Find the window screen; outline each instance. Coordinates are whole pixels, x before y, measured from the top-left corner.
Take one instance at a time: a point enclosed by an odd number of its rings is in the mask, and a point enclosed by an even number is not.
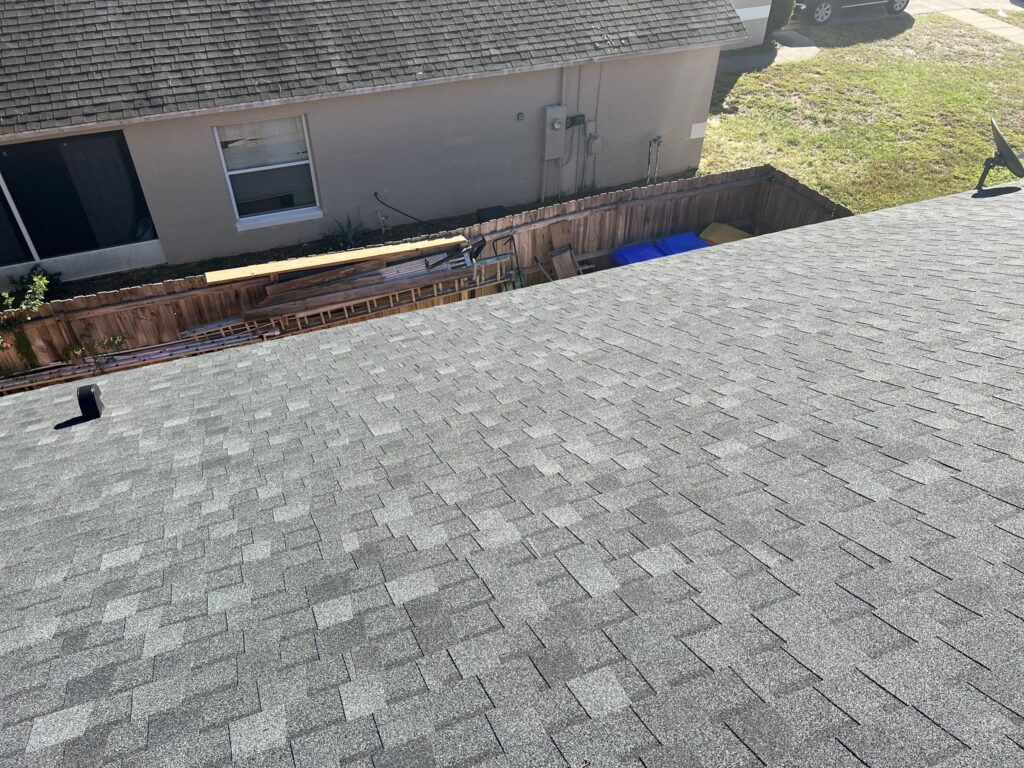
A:
[[[317,201],[304,123],[302,117],[297,117],[218,127],[217,136],[238,218],[317,206]]]

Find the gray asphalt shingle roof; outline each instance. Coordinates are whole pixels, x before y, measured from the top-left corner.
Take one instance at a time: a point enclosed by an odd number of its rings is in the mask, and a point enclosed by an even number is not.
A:
[[[59,3],[14,0],[5,4],[0,23],[0,135],[290,98],[332,95],[356,90],[562,64],[722,42],[743,36],[743,26],[728,0],[566,0],[539,2],[524,0],[178,0],[75,0]]]
[[[959,196],[810,227],[513,293],[117,374],[101,380],[109,409],[102,420],[55,432],[53,424],[76,414],[73,385],[0,399],[0,765],[293,766],[683,766],[1007,766],[1024,764],[1024,421],[1020,395],[1024,348],[1024,258],[1017,239],[1024,192],[986,201]]]

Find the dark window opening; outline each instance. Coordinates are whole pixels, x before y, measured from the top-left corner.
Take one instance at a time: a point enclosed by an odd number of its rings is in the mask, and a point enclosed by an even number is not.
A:
[[[21,232],[4,196],[0,194],[0,266],[4,266],[33,261],[31,254],[22,236]]]
[[[316,206],[316,198],[314,193],[309,165],[299,165],[273,169],[242,173],[230,176],[231,185],[240,217],[305,207]]]
[[[0,147],[0,170],[31,240],[41,258],[46,258],[155,239],[156,233],[122,132],[109,132]]]

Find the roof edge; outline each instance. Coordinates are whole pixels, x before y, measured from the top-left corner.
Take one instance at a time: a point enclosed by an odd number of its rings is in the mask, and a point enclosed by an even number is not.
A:
[[[594,63],[599,63],[717,48],[727,43],[746,39],[745,34],[717,39],[713,42],[665,48],[635,53],[582,58],[556,63],[506,69],[502,71],[465,74],[405,83],[351,89],[327,94],[315,94],[264,100],[221,106],[161,113],[118,120],[98,121],[4,134],[0,132],[0,145],[113,129],[123,126],[133,125],[212,114],[219,114],[297,104],[361,95],[394,91],[426,86],[573,67]]]

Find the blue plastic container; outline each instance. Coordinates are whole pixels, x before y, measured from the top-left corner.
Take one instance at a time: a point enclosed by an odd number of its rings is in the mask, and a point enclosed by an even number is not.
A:
[[[666,255],[674,255],[708,247],[708,243],[703,240],[693,232],[686,232],[679,234],[671,235],[662,239],[657,241],[656,246]]]
[[[635,244],[624,246],[614,251],[612,255],[612,261],[618,266],[623,266],[629,264],[633,264],[663,257],[666,254],[653,242]]]

